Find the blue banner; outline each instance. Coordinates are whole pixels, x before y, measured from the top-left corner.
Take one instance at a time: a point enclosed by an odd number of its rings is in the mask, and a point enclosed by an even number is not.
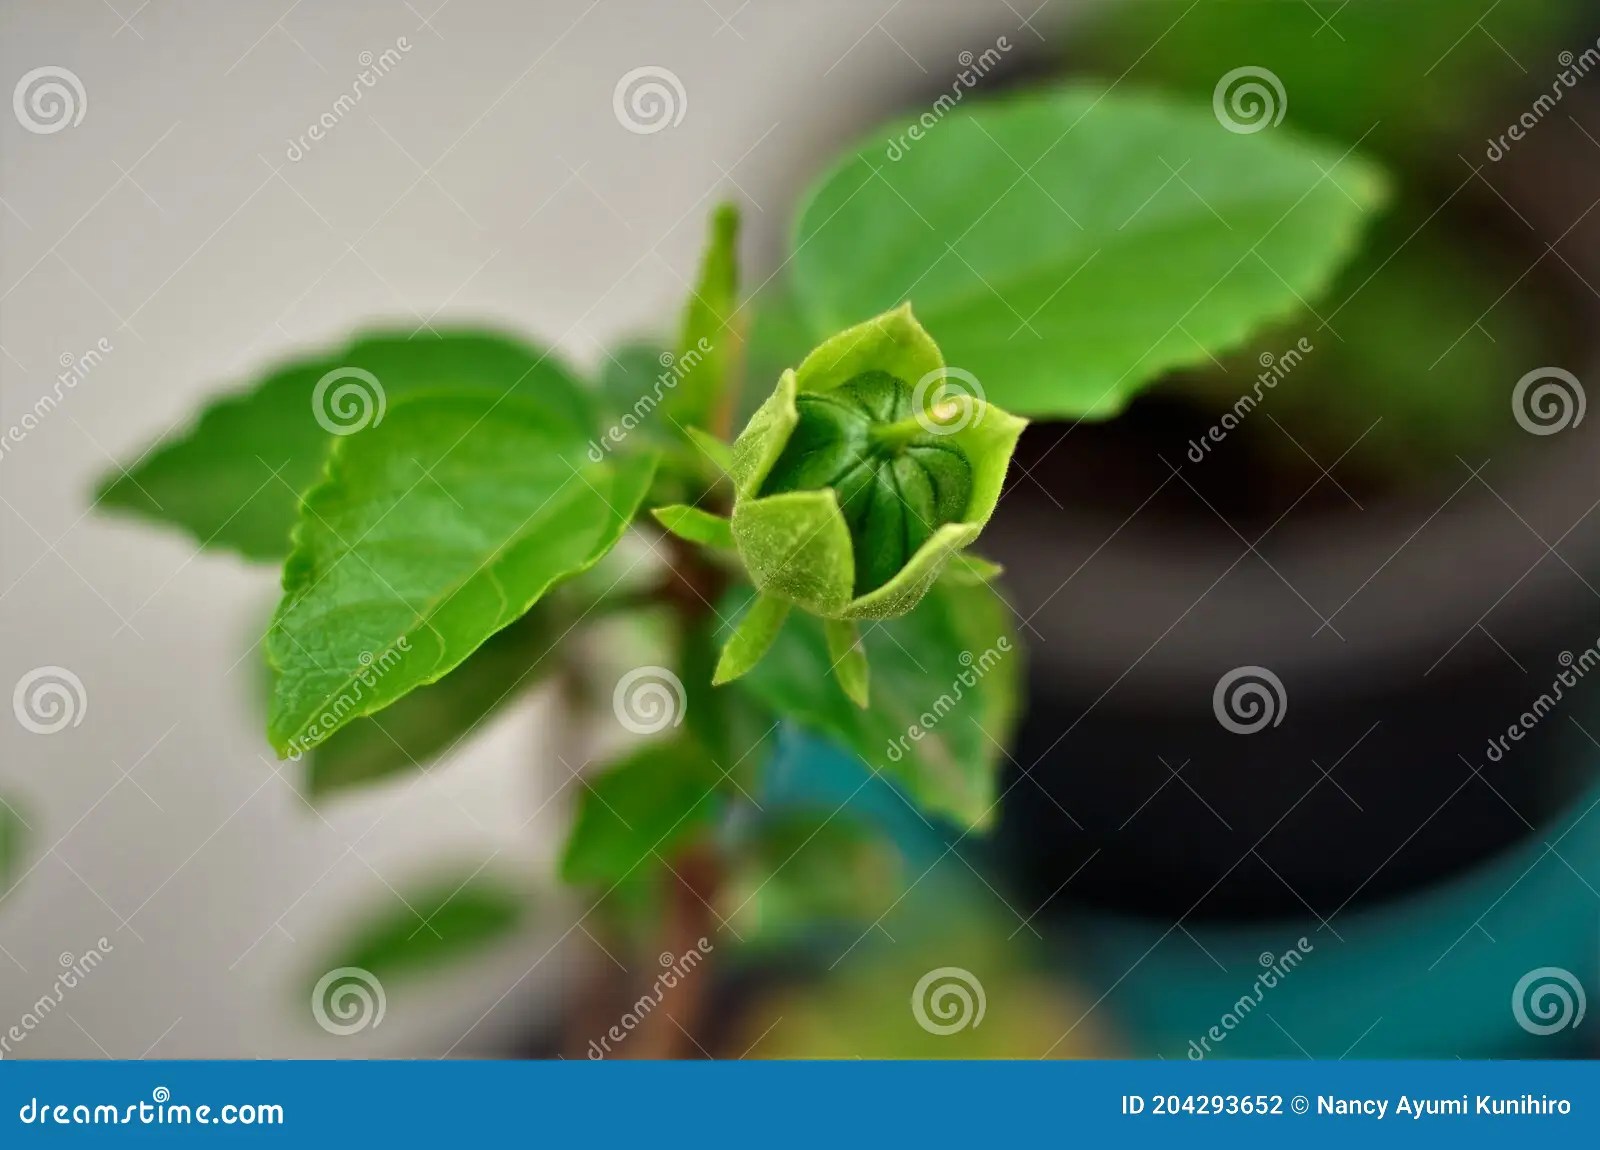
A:
[[[1586,1062],[1463,1062],[729,1063],[212,1062],[36,1063],[0,1062],[0,1147],[118,1142],[280,1142],[298,1147],[450,1144],[485,1135],[514,1138],[519,1145],[627,1145],[696,1147],[989,1144],[1016,1137],[1077,1146],[1111,1136],[1119,1145],[1246,1146],[1438,1145],[1504,1145],[1511,1137],[1593,1147],[1600,1132],[1600,1065]]]

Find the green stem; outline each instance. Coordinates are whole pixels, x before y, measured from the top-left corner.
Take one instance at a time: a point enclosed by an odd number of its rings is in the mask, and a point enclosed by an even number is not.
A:
[[[869,438],[875,446],[893,451],[902,448],[912,441],[927,434],[927,429],[917,417],[910,417],[891,424],[875,425],[869,429]]]

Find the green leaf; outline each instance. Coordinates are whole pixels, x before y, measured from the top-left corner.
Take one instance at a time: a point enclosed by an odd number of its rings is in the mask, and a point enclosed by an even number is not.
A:
[[[1208,362],[1319,293],[1354,249],[1363,221],[1385,199],[1385,180],[1370,164],[1279,130],[1246,135],[1225,130],[1209,108],[1094,86],[1075,86],[957,109],[891,163],[881,142],[899,137],[907,125],[892,125],[823,180],[802,212],[794,261],[796,292],[814,329],[832,330],[910,299],[952,368],[970,373],[991,403],[1024,416],[1110,417],[1136,393],[1170,369]]]
[[[268,723],[269,739],[280,754],[303,753],[355,717],[373,713],[457,667],[490,636],[525,613],[553,583],[591,567],[617,543],[647,491],[656,465],[653,457],[621,457],[596,465],[569,429],[549,427],[543,406],[520,399],[497,399],[481,395],[417,397],[392,406],[383,424],[335,443],[325,480],[305,497],[294,550],[284,568],[284,595],[266,640],[268,661],[279,673]]]
[[[953,557],[942,577],[947,581],[957,586],[976,586],[990,583],[1001,575],[1004,569],[1001,565],[969,552],[964,552]]]
[[[492,636],[455,669],[436,682],[412,691],[377,715],[355,719],[314,748],[306,768],[307,791],[314,800],[420,767],[463,740],[490,716],[540,682],[560,664],[553,654],[554,635],[537,609]]]
[[[865,651],[860,645],[859,630],[853,621],[825,620],[824,627],[833,674],[848,697],[858,706],[864,708],[869,705],[869,670]]]
[[[574,826],[562,860],[561,875],[569,883],[620,884],[638,868],[671,856],[679,845],[693,838],[710,821],[718,807],[716,790],[722,774],[691,740],[673,738],[648,742],[600,775],[584,782]]]
[[[8,893],[20,878],[23,868],[24,854],[28,831],[27,825],[17,806],[6,798],[0,796],[0,897]]]
[[[653,509],[652,514],[665,530],[677,537],[695,544],[731,551],[734,547],[730,524],[726,518],[698,508],[680,504]]]
[[[429,972],[479,952],[514,935],[524,920],[528,903],[518,890],[482,873],[478,870],[431,881],[418,889],[399,892],[400,902],[361,922],[312,976],[319,979],[332,970],[353,968],[368,972],[382,983]]]
[[[906,616],[867,625],[861,639],[872,668],[872,706],[864,710],[855,705],[829,673],[832,661],[821,621],[802,615],[792,619],[764,661],[737,685],[771,711],[833,741],[898,782],[914,802],[927,811],[949,817],[965,827],[987,829],[995,817],[997,777],[1017,719],[1023,667],[1010,609],[988,587],[954,587],[940,583]]]
[[[738,325],[732,322],[738,307],[738,275],[737,244],[740,218],[736,205],[724,203],[713,212],[707,248],[703,256],[699,276],[687,304],[675,362],[683,374],[674,392],[666,401],[669,412],[683,425],[706,424],[717,405],[723,401],[739,356],[741,337]]]
[[[594,434],[592,400],[558,361],[512,338],[487,332],[462,330],[433,334],[373,333],[329,354],[298,359],[273,370],[250,390],[214,401],[192,427],[166,439],[127,470],[106,478],[96,496],[101,505],[182,527],[202,544],[231,549],[251,559],[276,562],[288,553],[300,495],[317,481],[332,434],[329,427],[358,427],[367,411],[366,430],[382,426],[391,406],[406,395],[425,390],[440,392],[476,391],[515,396],[537,405],[546,424],[586,440]],[[318,384],[338,372],[322,392],[320,405],[314,405]],[[377,381],[377,388],[352,372],[359,370]]]
[[[684,429],[690,441],[713,466],[724,476],[732,471],[734,457],[731,445],[725,443],[713,435],[697,427],[689,426]]]
[[[902,885],[902,858],[870,825],[836,812],[798,811],[763,820],[752,841],[738,848],[734,871],[723,896],[723,915],[746,943],[775,944],[794,940],[825,922],[848,921],[872,922],[892,906]]]
[[[777,596],[759,595],[751,603],[723,649],[712,680],[714,685],[722,685],[746,675],[764,656],[777,638],[789,613],[790,603]]]

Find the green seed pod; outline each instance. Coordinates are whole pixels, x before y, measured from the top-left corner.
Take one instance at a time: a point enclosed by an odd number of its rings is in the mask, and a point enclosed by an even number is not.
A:
[[[834,336],[787,373],[734,445],[731,473],[736,491],[732,538],[758,589],[829,619],[868,619],[901,616],[916,606],[951,557],[973,542],[995,509],[1014,447],[1025,422],[986,403],[971,376],[945,368],[937,347],[906,306]]]

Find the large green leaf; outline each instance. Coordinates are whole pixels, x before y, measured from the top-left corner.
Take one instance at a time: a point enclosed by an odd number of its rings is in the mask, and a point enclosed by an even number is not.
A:
[[[352,969],[367,972],[381,982],[427,972],[476,953],[512,935],[523,922],[527,906],[526,897],[514,887],[479,870],[432,880],[415,889],[399,891],[401,901],[362,921],[313,974],[318,979],[331,970]]]
[[[163,441],[128,470],[106,478],[97,495],[101,505],[181,526],[203,544],[233,549],[251,559],[276,561],[288,554],[299,496],[317,480],[333,428],[381,427],[389,406],[409,393],[469,391],[516,395],[538,405],[547,425],[592,437],[591,399],[557,360],[512,338],[487,332],[449,329],[441,335],[386,333],[367,335],[332,353],[295,360],[275,369],[250,390],[214,401],[195,425]],[[315,403],[319,383],[334,373],[367,372],[377,385],[351,373],[332,378]]]
[[[567,882],[613,885],[630,878],[639,867],[651,868],[657,858],[669,858],[675,848],[698,833],[718,809],[717,786],[722,774],[693,739],[672,738],[649,742],[593,779],[584,782],[574,826],[562,861],[562,876]]]
[[[525,613],[553,583],[590,567],[615,545],[632,519],[654,473],[654,457],[625,457],[596,465],[571,429],[551,428],[544,405],[518,398],[501,400],[475,395],[417,397],[393,404],[384,423],[335,442],[324,481],[306,495],[292,553],[284,568],[284,595],[266,639],[268,661],[279,672],[268,724],[269,741],[283,754],[307,751],[355,717],[372,713],[451,671],[497,631]]]
[[[862,641],[871,669],[871,706],[864,710],[851,701],[830,672],[832,662],[822,621],[796,612],[763,661],[730,689],[750,692],[768,709],[844,746],[871,767],[895,779],[918,805],[971,828],[986,829],[996,816],[997,776],[1017,718],[1023,663],[1010,610],[989,587],[938,584],[908,616],[862,625]]]
[[[492,636],[444,678],[409,693],[378,715],[355,719],[314,748],[306,765],[306,790],[311,797],[319,798],[427,765],[430,760],[455,746],[491,715],[541,681],[560,665],[551,647],[561,636],[552,633],[538,608]]]
[[[1246,135],[1227,130],[1209,108],[1099,87],[1075,86],[957,109],[902,149],[897,163],[886,158],[885,142],[900,139],[909,126],[891,125],[824,179],[803,210],[794,261],[796,293],[814,329],[831,331],[909,300],[952,368],[975,376],[990,403],[1032,417],[1110,417],[1141,389],[1172,368],[1207,362],[1318,294],[1354,249],[1363,222],[1386,197],[1382,175],[1358,157],[1303,140],[1280,128]]]

